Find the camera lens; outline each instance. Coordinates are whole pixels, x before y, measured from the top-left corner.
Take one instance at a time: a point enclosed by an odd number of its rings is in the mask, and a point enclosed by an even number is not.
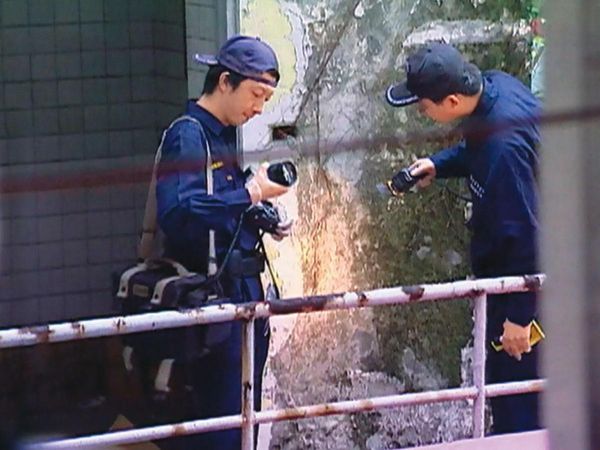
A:
[[[297,180],[297,171],[295,165],[290,161],[284,161],[286,162],[275,163],[270,165],[267,169],[267,175],[270,180],[275,182],[284,186],[290,186],[294,184]]]

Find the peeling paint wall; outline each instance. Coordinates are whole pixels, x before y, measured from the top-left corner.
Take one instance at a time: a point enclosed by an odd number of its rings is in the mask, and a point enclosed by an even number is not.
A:
[[[527,78],[527,37],[518,20],[524,18],[523,2],[486,2],[466,0],[248,0],[242,2],[241,32],[262,36],[280,55],[282,86],[265,113],[243,129],[244,150],[286,147],[297,155],[300,177],[295,189],[281,200],[296,219],[294,237],[281,245],[269,245],[285,296],[324,293],[463,278],[469,273],[466,246],[469,238],[463,225],[463,204],[443,186],[390,201],[377,197],[373,184],[390,176],[416,156],[433,152],[439,145],[357,148],[343,152],[353,142],[431,127],[411,109],[392,109],[382,99],[386,86],[402,77],[405,40],[422,39],[427,30],[459,37],[476,30],[480,39],[459,44],[483,68],[500,68]],[[273,338],[265,391],[266,405],[280,407],[440,388],[468,383],[471,323],[470,304],[463,302],[310,314],[272,322]],[[262,437],[262,449],[383,449],[452,440],[470,433],[470,409],[465,401],[448,404],[275,424]],[[271,126],[297,124],[300,136],[281,142],[271,142]],[[451,182],[452,191],[463,191],[462,184]],[[489,26],[501,21],[517,26]]]
[[[259,150],[268,147],[271,142],[271,126],[276,125],[291,124],[296,122],[303,93],[303,81],[308,59],[305,30],[300,22],[298,9],[275,0],[246,0],[241,3],[242,14],[241,33],[259,36],[273,47],[279,58],[281,79],[276,93],[266,106],[263,114],[253,119],[249,125],[243,127],[243,139],[245,151]]]

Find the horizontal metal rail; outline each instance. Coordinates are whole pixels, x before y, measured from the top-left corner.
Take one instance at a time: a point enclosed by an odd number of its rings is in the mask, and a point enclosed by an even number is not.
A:
[[[414,393],[258,412],[254,411],[253,402],[247,397],[252,394],[252,388],[243,394],[241,414],[195,421],[108,433],[98,435],[31,444],[28,448],[38,450],[84,448],[96,448],[100,446],[137,443],[205,432],[235,428],[242,428],[242,450],[251,450],[254,446],[254,425],[262,423],[329,415],[350,413],[411,405],[469,399],[474,399],[473,423],[474,437],[483,436],[484,420],[484,398],[489,397],[536,392],[543,389],[545,380],[535,380],[484,386],[485,350],[485,315],[487,295],[540,289],[545,279],[545,275],[527,275],[525,276],[461,281],[434,285],[417,285],[376,290],[306,297],[255,303],[215,305],[183,311],[169,311],[136,315],[96,319],[36,327],[24,327],[0,331],[0,348],[16,347],[83,339],[237,320],[244,320],[246,333],[243,342],[243,363],[246,386],[254,371],[252,330],[254,319],[275,315],[355,308],[461,298],[475,298],[475,349],[474,374],[475,386],[453,389]]]
[[[545,278],[544,274],[493,279],[466,280],[451,283],[415,285],[366,291],[285,299],[270,303],[225,304],[192,309],[184,311],[169,311],[95,319],[39,326],[15,328],[0,331],[0,348],[16,347],[126,334],[204,324],[269,317],[275,315],[387,305],[462,298],[472,298],[482,294],[496,294],[540,289]]]
[[[477,398],[477,387],[464,387],[460,388],[377,397],[361,400],[348,401],[276,410],[265,411],[256,413],[256,423],[264,423],[313,417],[362,412],[408,406],[472,399]],[[527,393],[541,392],[546,384],[546,380],[531,380],[526,381],[487,385],[485,389],[486,397]]]
[[[228,416],[163,425],[137,429],[119,431],[76,438],[67,439],[44,443],[29,444],[26,450],[89,449],[99,449],[108,446],[133,444],[137,443],[207,432],[237,428],[242,426],[243,420],[241,415]]]
[[[316,417],[373,411],[408,406],[473,399],[477,398],[478,392],[476,386],[425,392],[394,395],[297,407],[256,412],[254,423],[259,424]],[[235,415],[139,429],[115,432],[32,445],[28,448],[35,450],[83,449],[94,448],[103,445],[123,445],[205,432],[237,428],[242,427],[242,415]],[[537,392],[541,392],[545,386],[545,380],[526,381],[489,385],[484,388],[486,397]]]
[[[490,398],[502,396],[522,394],[537,392],[541,392],[546,386],[547,382],[542,379],[533,380],[486,385],[485,388],[486,397]]]

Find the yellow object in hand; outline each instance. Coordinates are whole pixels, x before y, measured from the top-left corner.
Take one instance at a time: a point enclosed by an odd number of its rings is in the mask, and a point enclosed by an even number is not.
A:
[[[538,343],[546,337],[541,327],[538,322],[534,319],[531,323],[530,342],[531,348]],[[503,350],[502,342],[498,339],[491,341],[492,348],[496,351],[499,352]]]

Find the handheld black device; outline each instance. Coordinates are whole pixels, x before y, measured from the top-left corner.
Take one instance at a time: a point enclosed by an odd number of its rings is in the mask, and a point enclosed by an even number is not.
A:
[[[377,184],[377,189],[381,194],[386,195],[399,196],[406,192],[415,185],[418,181],[426,176],[426,174],[422,174],[413,176],[408,168],[403,168],[390,180],[389,180],[384,183]]]

